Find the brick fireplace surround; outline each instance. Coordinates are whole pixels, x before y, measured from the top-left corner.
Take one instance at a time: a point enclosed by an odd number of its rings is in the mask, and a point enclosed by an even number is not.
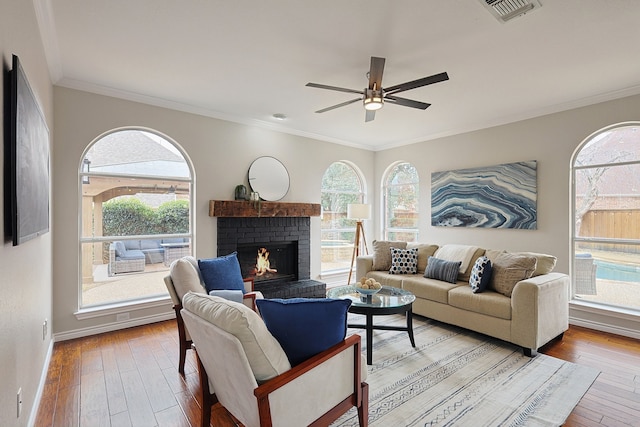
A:
[[[260,211],[250,202],[239,201],[210,201],[210,216],[217,217],[217,252],[219,257],[238,250],[238,245],[252,244],[261,245],[271,243],[295,242],[298,250],[296,279],[287,281],[271,281],[263,283],[255,281],[255,290],[261,291],[266,298],[321,297],[326,297],[326,284],[315,280],[310,280],[310,216],[320,215],[320,206],[313,204],[261,202]]]

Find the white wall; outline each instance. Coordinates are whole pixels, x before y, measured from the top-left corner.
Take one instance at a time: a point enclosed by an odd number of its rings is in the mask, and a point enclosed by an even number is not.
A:
[[[50,332],[43,338],[43,323],[46,318],[51,326],[52,312],[52,299],[51,246],[55,230],[41,236],[14,248],[10,238],[5,237],[0,247],[0,282],[2,289],[0,306],[0,426],[26,426],[33,408],[40,379],[51,342]],[[32,1],[0,0],[0,49],[3,68],[0,98],[5,99],[6,94],[7,72],[12,68],[12,53],[17,55],[46,118],[51,134],[53,133],[52,99],[53,95]],[[5,157],[9,155],[5,146],[6,104],[3,104],[0,162],[4,165]],[[22,387],[23,405],[22,415],[18,419],[16,410],[17,392]],[[5,199],[8,195],[3,191],[0,213],[0,223],[4,224]],[[5,177],[2,173],[0,188],[4,188]]]
[[[557,256],[558,262],[555,271],[569,273],[570,249],[570,165],[572,155],[579,145],[592,133],[614,123],[640,120],[640,95],[620,99],[496,127],[378,152],[375,159],[375,181],[379,189],[384,172],[389,165],[399,160],[409,161],[416,166],[421,179],[420,194],[420,241],[439,244],[448,243],[471,244],[486,248],[514,251],[531,251],[548,253]],[[431,226],[430,185],[431,172],[493,165],[527,160],[537,160],[538,230],[523,230],[437,227]],[[610,318],[596,310],[586,310],[573,307],[571,313],[573,323],[637,337],[640,329],[640,322],[637,316],[618,316]],[[605,327],[602,322],[617,324],[616,328]],[[378,220],[376,227],[378,237],[382,226]]]
[[[360,168],[368,182],[372,182],[374,152],[367,151],[229,122],[60,87],[55,87],[54,94],[57,150],[53,158],[53,168],[56,172],[54,183],[54,228],[57,232],[54,244],[54,309],[55,333],[62,333],[95,327],[115,321],[115,315],[78,321],[74,315],[78,308],[78,166],[86,146],[102,133],[124,126],[141,126],[154,129],[170,137],[182,146],[192,161],[196,175],[196,194],[195,255],[200,258],[217,256],[216,219],[208,216],[209,199],[233,200],[235,186],[242,183],[247,184],[247,171],[252,161],[261,156],[268,155],[278,158],[288,169],[291,181],[290,190],[282,201],[319,203],[321,180],[325,170],[333,161],[344,160],[352,162]],[[131,317],[151,316],[161,312],[171,313],[169,302],[164,307],[130,312]],[[320,270],[320,254],[317,246],[312,249],[311,278],[318,277]],[[320,241],[320,218],[312,218],[311,240]]]

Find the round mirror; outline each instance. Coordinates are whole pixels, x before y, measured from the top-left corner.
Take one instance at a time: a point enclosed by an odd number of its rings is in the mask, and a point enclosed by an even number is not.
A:
[[[249,181],[252,191],[257,192],[261,199],[268,201],[276,201],[281,199],[288,193],[290,181],[288,172],[284,165],[278,160],[269,156],[265,156],[254,160],[249,169]]]

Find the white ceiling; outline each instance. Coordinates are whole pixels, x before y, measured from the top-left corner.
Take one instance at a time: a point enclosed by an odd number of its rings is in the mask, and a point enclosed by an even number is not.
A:
[[[640,93],[640,0],[541,0],[542,7],[506,23],[498,22],[478,0],[325,0],[316,2],[296,0],[134,0],[34,0],[54,84],[105,94],[358,147],[377,150],[501,124],[607,100]],[[405,92],[400,96],[433,104],[426,111],[388,104],[377,113],[375,121],[366,123],[361,102],[320,114],[313,111],[355,98],[350,94],[305,87],[307,81],[361,90],[366,87],[370,56],[386,57],[383,88],[445,71],[451,80]],[[279,123],[271,115],[282,112],[289,118]]]

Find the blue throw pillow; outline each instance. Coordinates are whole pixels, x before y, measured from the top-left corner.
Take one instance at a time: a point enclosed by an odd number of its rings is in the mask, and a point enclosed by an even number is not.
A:
[[[347,313],[352,300],[344,299],[310,298],[293,298],[289,299],[256,299],[256,305],[269,331],[281,345],[292,366],[296,365],[344,340],[346,335],[347,321]]]
[[[425,271],[424,277],[445,281],[451,283],[456,283],[461,262],[446,261],[429,255],[427,267]]]
[[[472,269],[470,276],[469,283],[472,289],[473,293],[480,293],[484,291],[487,287],[490,281],[492,270],[492,265],[490,260],[486,256],[482,256],[477,259]]]
[[[207,293],[213,290],[241,290],[244,294],[245,290],[239,262],[237,258],[237,252],[230,253],[232,254],[211,259],[204,259],[198,260],[198,265],[201,272]]]

